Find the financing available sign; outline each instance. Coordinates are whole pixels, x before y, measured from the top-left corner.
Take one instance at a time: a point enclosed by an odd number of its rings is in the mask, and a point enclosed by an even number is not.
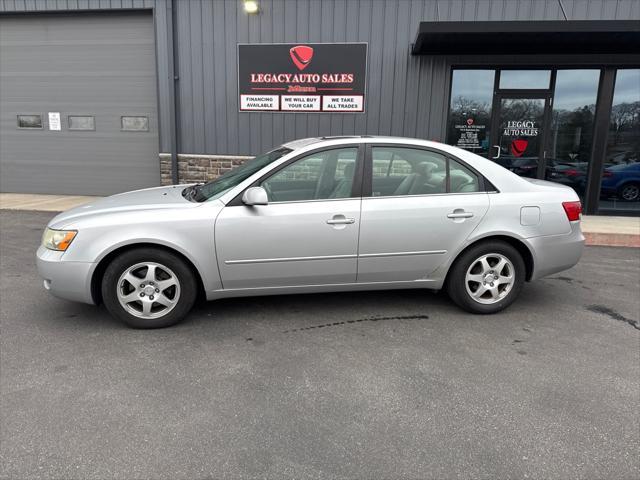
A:
[[[238,44],[238,73],[239,111],[275,111],[288,113],[303,112],[357,113],[364,111],[366,82],[367,43],[312,43],[308,44]]]

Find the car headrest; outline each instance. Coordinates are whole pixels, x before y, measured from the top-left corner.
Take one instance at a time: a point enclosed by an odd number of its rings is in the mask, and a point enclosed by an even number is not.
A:
[[[414,168],[415,172],[419,174],[419,175],[428,179],[432,176],[432,172],[437,169],[437,165],[433,163],[429,162],[421,162]]]

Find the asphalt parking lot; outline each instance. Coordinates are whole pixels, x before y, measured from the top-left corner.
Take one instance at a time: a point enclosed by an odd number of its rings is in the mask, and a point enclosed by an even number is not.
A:
[[[103,308],[57,300],[45,292],[35,270],[34,253],[50,213],[4,211],[0,213],[1,306],[1,478],[81,478],[85,479],[182,478],[639,478],[640,467],[640,249],[588,247],[580,264],[571,270],[526,286],[519,300],[508,311],[492,316],[472,316],[457,309],[445,295],[419,291],[331,294],[225,300],[200,305],[183,325],[156,331],[131,330],[113,320]]]

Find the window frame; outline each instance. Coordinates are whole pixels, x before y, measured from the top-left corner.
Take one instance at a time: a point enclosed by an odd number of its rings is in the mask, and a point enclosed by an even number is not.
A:
[[[96,131],[96,122],[95,115],[83,114],[67,114],[67,130],[70,131]],[[93,128],[89,129],[79,128],[72,128],[71,125],[71,117],[91,117],[93,120]]]
[[[41,113],[17,113],[16,116],[16,128],[20,130],[44,130],[45,123],[44,120],[45,116]],[[19,121],[21,116],[39,116],[40,118],[40,126],[38,127],[22,127],[19,125]]]
[[[139,133],[147,133],[151,131],[151,116],[148,114],[129,114],[125,115],[120,115],[120,132]],[[146,129],[125,129],[123,123],[124,118],[146,118]]]
[[[449,153],[435,148],[418,145],[394,143],[367,143],[365,151],[364,174],[362,188],[362,199],[369,199],[400,198],[451,195],[467,195],[483,193],[499,193],[490,181],[476,169],[471,166],[460,158]],[[442,193],[435,193],[407,195],[373,196],[373,190],[372,186],[373,176],[373,166],[372,149],[376,147],[391,148],[404,148],[416,150],[421,150],[443,156],[446,161],[446,192]],[[472,192],[450,192],[450,159],[457,162],[471,171],[478,177],[478,191]]]
[[[352,187],[351,196],[346,198],[333,198],[305,200],[300,200],[269,202],[268,205],[301,203],[334,201],[346,201],[362,198],[362,192],[364,169],[365,143],[361,142],[343,144],[330,146],[320,147],[302,152],[283,163],[266,172],[248,186],[240,191],[226,206],[228,207],[237,206],[247,207],[242,201],[242,197],[248,188],[257,187],[263,182],[288,166],[311,155],[333,150],[340,150],[350,148],[357,148],[356,161]]]

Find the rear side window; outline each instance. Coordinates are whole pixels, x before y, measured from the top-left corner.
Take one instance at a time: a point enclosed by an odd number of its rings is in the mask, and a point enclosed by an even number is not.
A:
[[[454,193],[469,193],[481,191],[482,182],[480,176],[463,164],[440,153],[415,148],[401,147],[373,146],[371,150],[372,172],[371,184],[372,188],[372,196],[401,196]]]
[[[480,192],[480,181],[478,175],[465,166],[455,160],[449,158],[449,182],[450,184],[449,193],[459,193]]]

